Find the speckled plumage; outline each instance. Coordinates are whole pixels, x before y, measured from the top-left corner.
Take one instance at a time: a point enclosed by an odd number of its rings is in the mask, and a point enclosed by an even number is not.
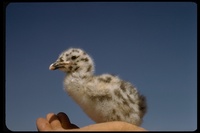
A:
[[[113,75],[107,74],[103,74],[97,76],[93,74],[94,70],[94,64],[92,59],[86,52],[81,49],[75,48],[71,48],[63,52],[62,52],[56,61],[50,65],[49,69],[52,70],[60,69],[60,70],[65,72],[66,76],[64,80],[64,89],[76,102],[91,119],[98,123],[102,122],[111,121],[123,121],[137,125],[141,125],[143,117],[147,111],[146,98],[138,92],[136,88],[130,83],[122,80],[118,77]]]

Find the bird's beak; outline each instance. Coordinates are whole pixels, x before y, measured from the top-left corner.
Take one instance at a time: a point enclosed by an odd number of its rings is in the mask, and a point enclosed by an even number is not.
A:
[[[54,70],[62,68],[65,68],[65,66],[70,64],[70,62],[60,62],[56,61],[58,62],[53,63],[49,66],[49,70]]]

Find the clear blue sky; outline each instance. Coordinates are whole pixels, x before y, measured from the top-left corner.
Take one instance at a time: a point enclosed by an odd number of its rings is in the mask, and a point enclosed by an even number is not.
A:
[[[78,47],[84,49],[94,58],[96,70],[95,74],[111,73],[117,75],[121,78],[132,83],[137,87],[139,91],[147,97],[148,107],[148,111],[141,126],[146,129],[152,131],[194,131],[197,127],[197,4],[188,2],[186,3],[177,2],[167,3],[163,2],[159,3],[133,2],[110,2],[93,3],[87,2],[69,3],[12,3],[7,6],[6,11],[6,112],[6,125],[10,130],[17,131],[37,131],[35,122],[38,117],[43,117],[50,112],[57,113],[62,111],[68,115],[71,121],[81,127],[95,123],[83,113],[81,109],[63,90],[63,82],[64,74],[60,71],[50,71],[48,68],[51,63],[55,61],[61,52],[71,47]]]

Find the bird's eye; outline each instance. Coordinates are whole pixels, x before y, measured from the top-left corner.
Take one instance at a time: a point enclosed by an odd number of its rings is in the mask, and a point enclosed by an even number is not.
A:
[[[74,60],[78,57],[76,56],[72,56],[71,59]]]

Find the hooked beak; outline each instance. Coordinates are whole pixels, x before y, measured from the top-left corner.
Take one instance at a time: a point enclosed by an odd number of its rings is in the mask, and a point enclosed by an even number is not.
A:
[[[56,63],[52,63],[49,67],[49,70],[54,70],[62,68],[65,68],[65,66],[70,64],[70,62],[54,62]]]

